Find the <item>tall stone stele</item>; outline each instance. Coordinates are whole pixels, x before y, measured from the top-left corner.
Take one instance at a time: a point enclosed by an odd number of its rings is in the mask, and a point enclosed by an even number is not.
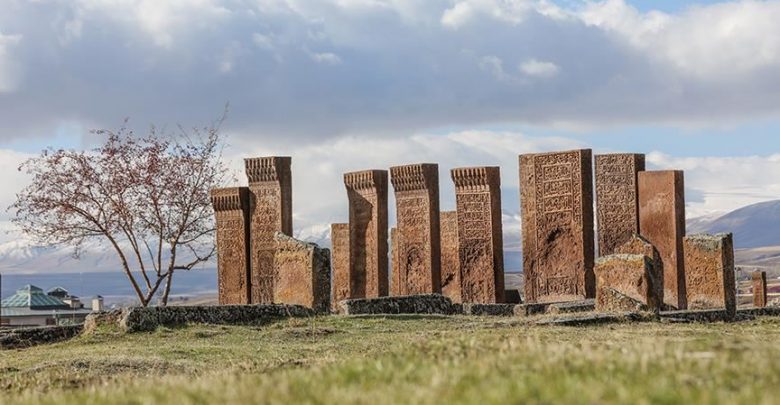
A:
[[[350,254],[351,298],[375,298],[385,296],[389,294],[388,264],[388,173],[384,170],[367,170],[357,172],[345,173],[344,179],[349,201],[349,232]]]
[[[645,170],[645,154],[606,154],[595,156],[595,185],[599,256],[605,256],[615,254],[617,248],[631,239],[633,235],[639,233],[638,178],[638,173]]]
[[[438,164],[423,164],[390,167],[391,181],[394,187],[396,202],[398,245],[398,273],[397,277],[398,285],[397,294],[402,295],[441,293],[440,252],[440,224]]]
[[[349,228],[349,224],[343,223],[335,223],[331,225],[331,243],[332,247],[331,258],[331,275],[332,283],[331,296],[332,300],[331,307],[334,311],[338,309],[338,302],[353,298],[351,286],[350,263]]]
[[[731,233],[712,235],[703,234],[689,235],[684,238],[685,272],[687,303],[689,309],[708,309],[725,308],[728,315],[734,317],[736,310],[736,291],[733,237]]]
[[[273,275],[274,279],[273,303],[300,305],[311,308],[320,313],[328,313],[331,305],[330,294],[331,283],[330,274],[330,253],[328,249],[320,248],[315,244],[301,241],[288,236],[278,231],[274,236],[275,248]]]
[[[451,177],[455,185],[457,218],[458,222],[458,240],[461,289],[462,296],[460,302],[486,304],[504,302],[504,270],[502,228],[500,182],[500,167],[470,167],[451,169]]]
[[[639,195],[640,235],[649,241],[659,252],[663,265],[664,303],[678,309],[687,309],[687,304],[685,285],[685,275],[683,243],[683,238],[685,234],[685,216],[684,179],[682,171],[646,171],[638,173]]]
[[[524,270],[526,303],[536,303],[576,300],[595,297],[593,207],[592,153],[590,149],[523,155],[519,157]]]
[[[249,200],[249,191],[247,187],[216,188],[210,191],[210,197],[215,213],[217,231],[216,235],[218,278],[218,300],[220,305],[251,304],[250,253]]]
[[[245,168],[249,183],[250,199],[251,259],[252,303],[257,304],[264,303],[273,303],[274,292],[273,277],[273,265],[275,248],[274,235],[277,231],[292,236],[292,198],[291,175],[291,157],[261,157],[245,159]]]
[[[440,213],[441,265],[441,284],[442,294],[446,296],[455,303],[462,303],[461,282],[461,275],[458,234],[458,217],[456,211],[443,211]]]
[[[751,276],[753,295],[753,303],[754,307],[758,308],[762,308],[767,306],[767,288],[766,271],[757,271],[752,272]]]
[[[390,230],[390,253],[391,273],[390,277],[391,281],[390,286],[390,296],[401,296],[400,287],[401,283],[400,278],[399,262],[400,260],[398,256],[399,248],[399,242],[400,236],[396,227],[392,227]]]

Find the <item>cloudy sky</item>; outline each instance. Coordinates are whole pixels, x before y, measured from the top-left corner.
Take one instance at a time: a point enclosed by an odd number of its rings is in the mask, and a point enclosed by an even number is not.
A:
[[[780,1],[565,0],[0,0],[0,189],[0,204],[7,206],[27,180],[14,170],[20,161],[46,147],[86,148],[98,141],[88,134],[90,128],[117,128],[126,116],[139,131],[150,125],[205,125],[220,115],[226,102],[231,106],[224,129],[229,138],[228,159],[237,170],[243,157],[277,154],[293,156],[295,227],[304,234],[319,233],[330,223],[346,221],[346,196],[341,179],[342,172],[416,162],[439,162],[442,180],[442,208],[454,208],[449,168],[470,165],[501,165],[507,243],[519,241],[517,158],[519,153],[589,147],[596,152],[630,151],[647,153],[650,168],[686,169],[688,216],[710,215],[760,201],[780,198],[780,9]],[[0,215],[3,230],[9,229],[7,212]]]

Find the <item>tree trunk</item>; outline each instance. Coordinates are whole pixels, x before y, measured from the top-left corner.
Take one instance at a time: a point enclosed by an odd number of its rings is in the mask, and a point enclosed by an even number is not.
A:
[[[161,298],[161,306],[167,306],[170,292],[172,284],[173,274],[174,276],[174,271],[175,270],[171,269],[167,277],[166,284],[163,294]]]

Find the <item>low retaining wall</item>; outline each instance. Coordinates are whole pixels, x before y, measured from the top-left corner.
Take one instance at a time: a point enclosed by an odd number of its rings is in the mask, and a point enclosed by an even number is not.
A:
[[[12,349],[25,348],[43,344],[55,343],[61,341],[70,339],[80,334],[83,329],[83,325],[71,325],[67,326],[55,326],[24,328],[18,328],[0,331],[0,349]]]
[[[339,304],[340,313],[347,315],[369,315],[392,314],[433,314],[448,315],[459,313],[458,306],[453,305],[449,298],[439,294],[424,294],[418,295],[385,297],[369,299],[354,299],[342,301]]]
[[[284,318],[303,317],[309,317],[317,315],[312,309],[297,305],[282,305],[270,304],[267,305],[196,306],[142,307],[127,308],[122,310],[89,315],[85,322],[87,332],[91,332],[103,325],[117,326],[124,332],[134,332],[153,331],[160,326],[175,327],[191,324],[250,325],[263,324]]]

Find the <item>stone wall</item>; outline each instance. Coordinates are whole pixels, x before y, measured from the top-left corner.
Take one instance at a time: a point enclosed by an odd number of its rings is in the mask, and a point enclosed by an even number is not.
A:
[[[55,326],[24,328],[18,328],[0,331],[0,349],[14,349],[25,348],[43,344],[48,344],[70,339],[80,334],[84,328],[83,325],[71,325],[67,326]]]
[[[450,299],[440,294],[422,294],[420,295],[415,295],[395,297],[385,297],[373,299],[358,299],[342,301],[340,304],[340,312],[344,314],[351,315],[392,314],[435,314],[448,315],[458,312]]]

